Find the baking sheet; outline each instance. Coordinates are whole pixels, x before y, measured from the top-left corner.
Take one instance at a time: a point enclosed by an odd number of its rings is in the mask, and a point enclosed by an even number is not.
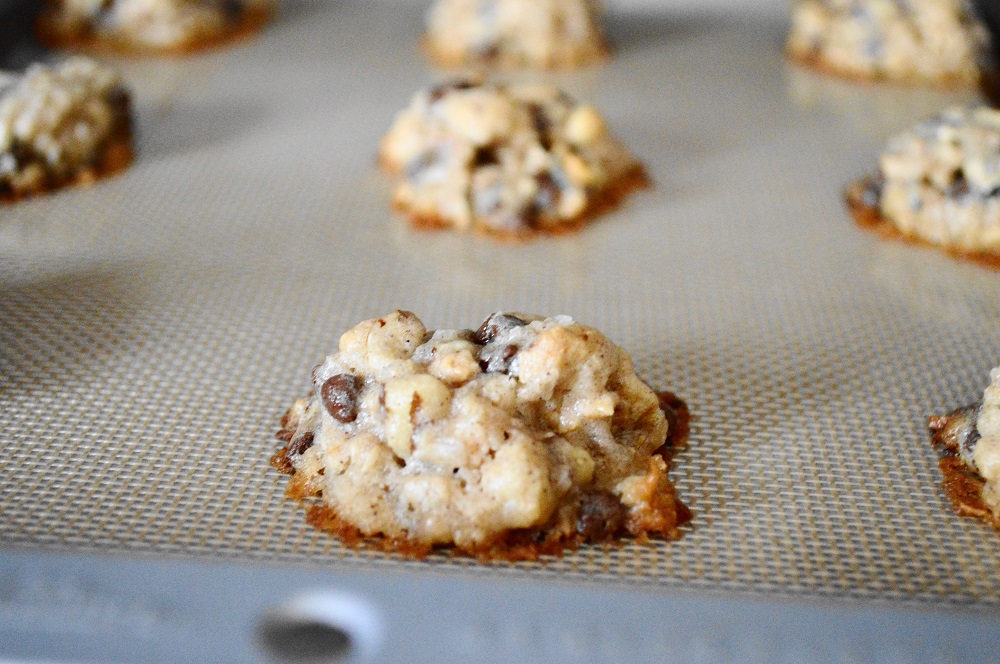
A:
[[[611,18],[619,56],[605,66],[551,78],[606,112],[610,124],[645,161],[656,185],[578,235],[510,246],[475,237],[413,231],[388,210],[391,183],[373,168],[377,140],[417,87],[441,78],[415,52],[420,13],[379,2],[289,2],[266,34],[237,48],[177,61],[117,62],[136,91],[140,156],[129,172],[96,185],[0,209],[0,541],[11,548],[324,565],[332,567],[557,579],[577,583],[876,600],[992,609],[1000,605],[1000,541],[993,529],[951,514],[925,430],[926,417],[977,399],[997,358],[1000,275],[924,250],[883,241],[852,227],[841,202],[841,186],[870,169],[887,134],[970,94],[859,86],[818,78],[785,64],[780,54],[784,18],[768,14],[723,15],[621,13]],[[415,311],[429,327],[471,327],[495,309],[567,314],[604,331],[629,352],[647,383],[682,395],[695,415],[691,440],[670,473],[696,518],[682,541],[608,549],[596,546],[536,563],[481,563],[440,554],[418,562],[347,548],[306,526],[300,509],[283,499],[285,478],[267,467],[279,416],[308,386],[309,373],[350,325],[400,307]]]

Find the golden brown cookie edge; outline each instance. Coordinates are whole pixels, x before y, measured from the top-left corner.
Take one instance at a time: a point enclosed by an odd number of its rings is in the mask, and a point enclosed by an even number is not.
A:
[[[660,507],[666,511],[661,514],[663,527],[655,530],[643,528],[633,521],[625,523],[624,527],[612,536],[589,540],[577,532],[562,536],[554,535],[543,529],[522,529],[509,531],[494,541],[477,547],[459,547],[452,545],[433,547],[411,539],[365,535],[357,527],[340,517],[336,510],[318,500],[317,488],[296,480],[296,473],[288,457],[288,452],[297,423],[290,420],[291,409],[281,418],[281,429],[274,435],[285,444],[270,458],[270,466],[290,476],[285,496],[302,504],[306,511],[306,522],[315,528],[334,536],[348,548],[398,554],[406,558],[424,558],[438,549],[456,556],[472,557],[482,562],[495,561],[534,561],[545,555],[560,556],[589,542],[612,547],[623,546],[625,535],[631,535],[637,542],[646,543],[653,537],[667,541],[679,539],[683,534],[680,528],[692,520],[693,512],[677,497],[674,484],[667,479],[669,490]],[[656,394],[670,425],[666,441],[654,454],[662,457],[669,471],[673,454],[685,445],[690,431],[691,414],[687,404],[672,392],[663,391]]]
[[[142,58],[147,57],[183,57],[228,46],[240,41],[252,39],[268,24],[276,13],[273,6],[249,8],[238,24],[229,30],[180,44],[162,47],[132,43],[126,39],[107,38],[81,32],[60,31],[52,19],[53,10],[49,8],[42,11],[35,23],[35,32],[40,42],[47,47],[104,56]]]
[[[935,249],[959,260],[971,262],[995,270],[1000,270],[1000,254],[971,251],[936,244],[911,234],[904,233],[884,216],[878,208],[867,205],[863,202],[863,193],[870,180],[866,178],[850,184],[844,191],[845,202],[856,224],[860,227],[870,231],[884,238],[899,241],[916,246]]]

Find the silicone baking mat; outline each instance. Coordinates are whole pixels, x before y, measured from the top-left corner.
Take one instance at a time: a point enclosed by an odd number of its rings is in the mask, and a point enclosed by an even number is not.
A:
[[[1000,354],[1000,275],[923,249],[883,241],[852,226],[842,203],[842,186],[871,169],[887,135],[950,103],[969,101],[976,94],[876,88],[823,79],[786,64],[781,55],[783,16],[618,13],[610,21],[618,55],[605,66],[549,77],[606,112],[610,125],[643,158],[656,185],[576,235],[503,246],[483,238],[412,230],[389,210],[390,182],[373,166],[378,139],[417,87],[443,78],[415,52],[421,21],[418,9],[373,2],[289,3],[261,38],[233,49],[181,60],[116,61],[136,93],[139,159],[120,177],[0,210],[0,541],[13,548],[396,569],[668,587],[1000,607],[1000,535],[986,526],[951,514],[926,431],[926,417],[976,400]],[[307,526],[299,507],[282,499],[286,478],[268,467],[280,414],[307,390],[310,371],[353,323],[399,308],[412,309],[431,327],[474,327],[494,309],[568,314],[605,332],[629,352],[646,382],[686,398],[695,416],[690,441],[670,473],[696,517],[681,541],[609,548],[593,546],[535,563],[478,563],[441,553],[420,561],[349,549]]]

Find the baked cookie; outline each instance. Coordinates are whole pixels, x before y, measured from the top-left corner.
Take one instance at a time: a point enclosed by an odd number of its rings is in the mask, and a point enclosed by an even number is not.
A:
[[[600,113],[592,106],[579,103],[551,85],[503,85],[460,81],[418,92],[381,142],[380,161],[387,170],[400,176],[393,200],[416,225],[478,230],[498,235],[523,236],[541,232],[558,232],[579,227],[582,221],[612,206],[632,190],[648,185],[642,165],[609,131]]]
[[[133,156],[129,95],[117,73],[87,58],[75,57],[55,66],[33,65],[21,76],[0,73],[0,201],[10,201],[66,186],[91,182],[99,177],[123,170],[131,163]]]
[[[413,313],[397,311],[387,316],[363,322],[340,337],[339,350],[313,371],[314,395],[296,402],[284,416],[278,437],[286,443],[271,463],[291,475],[288,496],[309,503],[309,521],[354,545],[364,540],[386,549],[421,556],[437,545],[453,545],[457,551],[482,557],[529,558],[589,541],[605,541],[626,533],[676,538],[690,513],[676,498],[662,449],[670,434],[672,443],[685,433],[683,403],[663,402],[675,420],[672,428],[655,393],[636,376],[630,357],[601,333],[562,316],[548,318],[492,313],[478,330],[427,330]]]
[[[579,66],[603,59],[609,51],[600,27],[600,19],[604,9],[598,0],[439,0],[428,13],[425,48],[435,61],[446,66],[474,64],[494,64],[506,67],[522,67],[549,68]]]
[[[1000,266],[1000,111],[983,107],[963,108],[955,107],[918,124],[914,129],[892,137],[880,159],[878,173],[849,187],[847,194],[848,205],[858,223],[886,234],[937,246],[957,256],[993,266]]]
[[[990,382],[980,403],[965,407],[943,416],[933,416],[928,420],[933,443],[943,451],[939,463],[944,475],[943,485],[957,512],[964,515],[978,517],[1000,529],[1000,367],[991,370]]]
[[[129,54],[175,54],[195,51],[251,34],[266,22],[272,11],[272,0],[49,0],[37,23],[39,38],[49,46]]]
[[[785,48],[792,59],[825,71],[850,78],[952,86],[971,86],[979,82],[985,69],[992,65],[988,31],[967,0],[797,0],[792,9],[792,24]]]

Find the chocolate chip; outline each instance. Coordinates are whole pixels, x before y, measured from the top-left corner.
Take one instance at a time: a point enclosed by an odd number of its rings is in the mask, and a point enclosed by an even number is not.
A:
[[[359,377],[348,374],[337,374],[326,380],[321,389],[321,398],[326,409],[332,417],[344,423],[353,422],[357,416],[357,401],[362,385],[362,381]]]
[[[480,45],[476,50],[480,58],[488,61],[497,59],[500,55],[500,47],[498,43],[494,42]]]
[[[111,21],[111,17],[113,13],[115,1],[113,0],[103,0],[93,11],[91,17],[91,21],[94,25],[103,27],[108,25]]]
[[[472,205],[474,210],[484,224],[493,229],[501,231],[519,231],[536,228],[540,217],[537,205],[532,200],[520,207],[513,207],[506,204],[502,197],[502,185],[492,185],[483,189],[477,189],[472,192]]]
[[[945,191],[946,196],[953,198],[960,198],[970,193],[970,187],[968,181],[960,171],[957,171],[954,176],[954,180],[951,185],[949,185]]]
[[[597,491],[584,494],[581,498],[576,520],[576,529],[586,540],[595,541],[605,540],[617,534],[625,526],[626,508],[617,497],[607,491]]]
[[[550,135],[551,124],[547,115],[544,109],[540,104],[534,103],[529,103],[528,108],[534,127],[538,134],[539,142],[545,150],[550,150],[552,146],[552,139]]]
[[[879,208],[886,177],[880,173],[876,177],[867,179],[864,184],[862,195],[862,203],[869,208]]]
[[[497,312],[490,315],[473,335],[473,342],[483,345],[491,343],[496,336],[516,327],[521,327],[527,324],[524,320],[512,315]]]
[[[477,148],[473,156],[472,164],[473,168],[477,168],[495,165],[500,163],[497,146],[493,145],[489,145]]]
[[[478,85],[470,80],[460,79],[458,80],[449,82],[438,85],[430,89],[428,93],[428,100],[431,105],[442,99],[448,92],[452,91],[470,89]]]
[[[534,201],[517,211],[515,218],[518,227],[524,229],[534,229],[539,227],[540,211],[536,203]]]
[[[300,455],[310,448],[314,442],[314,433],[311,431],[307,431],[290,442],[287,448],[287,456],[293,456]]]
[[[35,153],[31,144],[16,138],[10,140],[8,149],[3,153],[10,155],[18,169],[22,169],[32,162],[36,160]]]
[[[544,171],[537,174],[535,177],[539,190],[535,203],[539,209],[552,209],[558,206],[561,196],[562,191],[550,172]]]
[[[118,115],[126,115],[129,113],[131,104],[131,96],[127,89],[123,87],[116,87],[107,94],[106,98],[114,113]]]
[[[244,8],[244,4],[243,0],[222,0],[222,10],[224,14],[230,21],[235,22],[240,20],[243,14]]]
[[[513,344],[495,345],[486,345],[480,352],[479,365],[483,372],[488,373],[507,373],[510,369],[513,358],[517,354],[519,347]]]

